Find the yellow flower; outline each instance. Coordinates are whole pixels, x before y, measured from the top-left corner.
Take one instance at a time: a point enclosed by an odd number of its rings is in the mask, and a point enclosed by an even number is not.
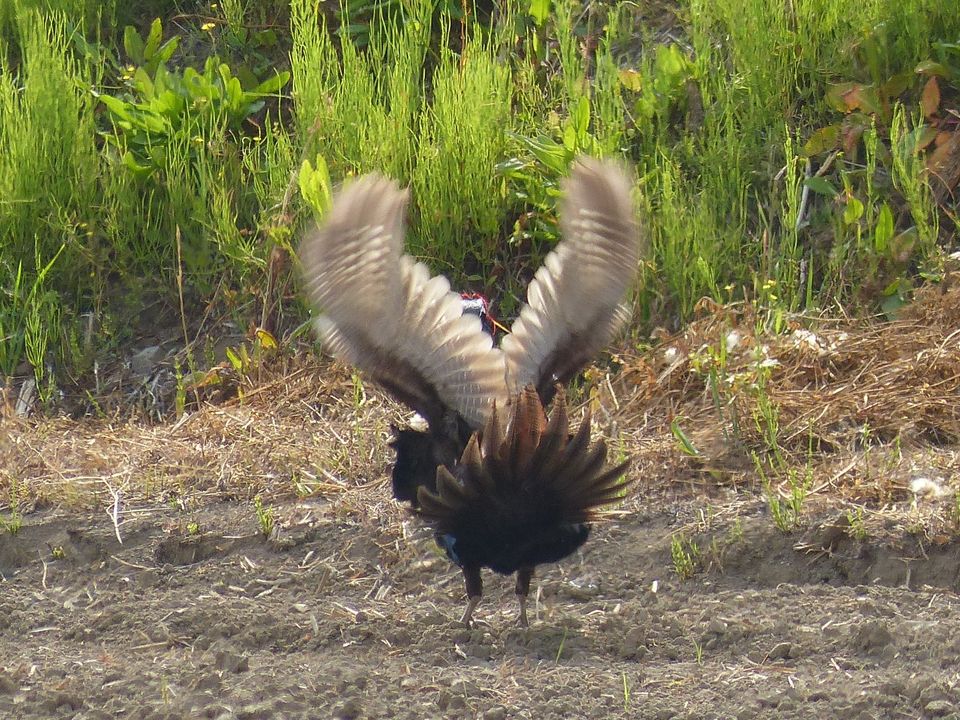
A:
[[[209,23],[204,23],[201,27],[202,32],[203,31],[208,31],[212,30],[215,26],[215,23],[211,22],[207,22]]]

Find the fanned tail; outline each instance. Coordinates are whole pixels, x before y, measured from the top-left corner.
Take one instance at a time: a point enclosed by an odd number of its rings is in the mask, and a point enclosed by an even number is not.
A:
[[[512,405],[510,421],[503,430],[494,413],[482,433],[471,438],[454,472],[438,467],[436,494],[423,487],[419,492],[419,514],[440,533],[456,533],[466,526],[473,528],[484,526],[502,531],[505,523],[531,527],[584,523],[596,519],[599,508],[620,502],[633,480],[625,475],[629,461],[608,465],[606,444],[602,441],[590,442],[591,420],[588,412],[575,434],[570,436],[565,397],[558,396],[547,422],[536,388],[528,385]]]

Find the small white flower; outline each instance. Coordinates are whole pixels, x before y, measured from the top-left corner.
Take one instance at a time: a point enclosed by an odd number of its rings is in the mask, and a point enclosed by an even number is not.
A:
[[[731,330],[727,335],[725,340],[726,350],[729,353],[733,351],[739,344],[742,338],[741,334],[735,330]]]
[[[910,489],[918,498],[933,499],[940,497],[946,494],[947,490],[941,485],[939,481],[928,477],[917,477],[910,481]]]

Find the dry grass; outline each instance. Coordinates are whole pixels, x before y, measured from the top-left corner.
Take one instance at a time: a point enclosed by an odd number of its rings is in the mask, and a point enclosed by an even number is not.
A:
[[[691,493],[730,493],[730,489],[758,489],[754,454],[770,453],[756,419],[763,393],[778,411],[778,443],[789,464],[812,471],[811,498],[821,505],[856,504],[877,513],[913,502],[912,483],[925,476],[936,486],[923,492],[940,497],[941,526],[945,528],[955,501],[960,463],[955,447],[960,436],[960,289],[921,291],[917,301],[898,322],[811,321],[777,337],[758,333],[756,311],[744,306],[708,307],[698,321],[645,354],[618,353],[621,371],[613,376],[596,368],[587,375],[596,421],[612,439],[612,451],[632,455],[643,501]],[[338,496],[349,510],[372,501],[369,486],[381,487],[374,501],[386,500],[389,424],[403,421],[407,412],[374,390],[359,386],[347,368],[326,361],[302,356],[260,369],[258,383],[239,383],[240,394],[217,404],[203,404],[178,420],[157,424],[133,420],[3,419],[0,440],[0,512],[8,510],[12,484],[26,490],[21,509],[54,505],[78,508],[109,507],[119,491],[126,504],[199,503],[214,499],[248,499],[259,493],[269,500],[307,495]],[[723,372],[730,382],[719,404],[710,391],[701,357],[736,332]],[[677,418],[700,454],[684,455],[670,429]],[[770,377],[757,391],[757,357],[770,367]],[[730,418],[740,419],[735,433]]]

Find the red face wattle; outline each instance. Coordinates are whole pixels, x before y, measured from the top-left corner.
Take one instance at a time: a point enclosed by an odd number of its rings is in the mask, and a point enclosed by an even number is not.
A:
[[[469,292],[461,293],[461,302],[464,314],[468,312],[476,315],[480,318],[483,330],[495,338],[496,325],[493,317],[489,309],[489,302],[484,296],[478,293]]]

